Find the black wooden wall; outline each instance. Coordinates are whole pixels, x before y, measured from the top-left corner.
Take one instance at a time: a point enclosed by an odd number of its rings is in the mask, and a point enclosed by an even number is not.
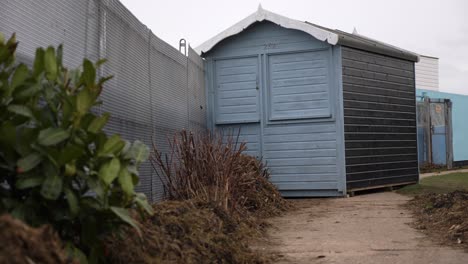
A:
[[[342,54],[344,117],[346,168],[347,187],[348,191],[388,185],[396,185],[418,181],[417,140],[416,123],[414,62],[389,57],[355,49],[343,47]]]

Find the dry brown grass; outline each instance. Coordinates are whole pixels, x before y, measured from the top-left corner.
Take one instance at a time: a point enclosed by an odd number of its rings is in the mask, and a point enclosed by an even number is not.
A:
[[[171,140],[171,154],[163,155],[155,145],[151,160],[154,168],[165,184],[165,195],[168,200],[154,205],[155,215],[147,220],[137,217],[144,235],[140,237],[128,228],[108,239],[111,261],[115,263],[269,263],[273,256],[265,256],[251,249],[248,245],[252,239],[262,235],[267,225],[265,217],[277,215],[289,208],[289,204],[281,196],[277,189],[268,180],[269,174],[262,162],[243,153],[246,148],[245,143],[239,143],[236,137],[228,137],[223,141],[221,135],[195,135],[183,130]]]
[[[51,226],[43,226],[39,228],[34,228],[27,225],[21,221],[12,217],[9,215],[2,215],[0,218],[0,232],[1,236],[0,249],[0,264],[20,264],[41,263],[46,264],[77,263],[68,258],[61,241],[56,233]]]
[[[193,134],[184,130],[174,136],[171,142],[172,153],[164,156],[155,145],[151,159],[154,169],[165,183],[165,194],[167,199],[174,200],[195,200],[218,206],[233,215],[245,215],[247,210],[248,213],[266,215],[274,215],[286,209],[288,205],[274,186],[268,181],[269,173],[261,161],[244,154],[246,147],[245,142],[239,142],[238,137],[229,136],[225,137],[220,134]]]
[[[164,201],[154,206],[155,216],[144,220],[138,217],[143,234],[141,238],[128,228],[108,239],[108,246],[110,250],[110,263],[245,263],[267,263],[269,259],[253,251],[249,247],[246,237],[249,227],[234,221],[223,209],[191,201]]]

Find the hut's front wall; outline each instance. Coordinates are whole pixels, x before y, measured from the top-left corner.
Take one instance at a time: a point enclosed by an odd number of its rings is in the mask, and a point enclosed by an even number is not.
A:
[[[418,169],[417,146],[415,96],[414,63],[412,62],[349,48],[343,46],[342,51],[343,93],[345,141],[347,191],[384,186],[418,182]]]
[[[339,49],[317,40],[308,34],[295,30],[286,29],[269,22],[261,22],[253,25],[237,35],[224,40],[205,56],[209,102],[209,122],[212,129],[235,134],[240,127],[240,137],[247,142],[249,154],[262,158],[266,161],[271,172],[271,180],[285,196],[337,196],[345,194],[344,161],[344,147],[341,93],[338,75],[341,71]]]

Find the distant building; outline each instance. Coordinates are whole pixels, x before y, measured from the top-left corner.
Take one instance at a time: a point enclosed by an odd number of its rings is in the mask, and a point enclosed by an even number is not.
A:
[[[435,57],[426,56],[424,55],[420,55],[420,61],[415,64],[415,69],[416,89],[422,89],[435,91],[439,91],[439,59]]]
[[[466,113],[468,113],[468,96],[464,95],[444,92],[440,92],[439,79],[439,59],[435,57],[420,55],[420,61],[415,64],[416,99],[418,103],[418,135],[419,157],[420,163],[446,164],[450,167],[453,163],[453,167],[463,166],[468,164],[468,137],[465,136],[468,129],[468,122],[466,122]],[[424,103],[426,97],[427,104],[426,107]]]

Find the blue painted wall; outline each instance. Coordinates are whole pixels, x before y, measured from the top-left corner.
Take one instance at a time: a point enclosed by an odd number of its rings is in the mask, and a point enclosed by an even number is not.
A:
[[[450,99],[452,102],[452,116],[453,138],[453,149],[454,161],[468,160],[468,96],[464,95],[441,92],[427,90],[421,89],[417,89],[416,93],[417,97],[416,100],[421,100],[421,97],[424,91],[428,97],[433,98]]]
[[[340,47],[333,47],[301,31],[286,29],[269,22],[261,22],[253,25],[237,35],[224,40],[213,48],[206,56],[206,80],[208,92],[208,122],[211,128],[235,133],[240,130],[241,138],[247,141],[250,154],[263,158],[268,164],[272,175],[271,180],[285,196],[337,196],[346,193],[344,161],[344,151],[341,79],[341,62]]]

